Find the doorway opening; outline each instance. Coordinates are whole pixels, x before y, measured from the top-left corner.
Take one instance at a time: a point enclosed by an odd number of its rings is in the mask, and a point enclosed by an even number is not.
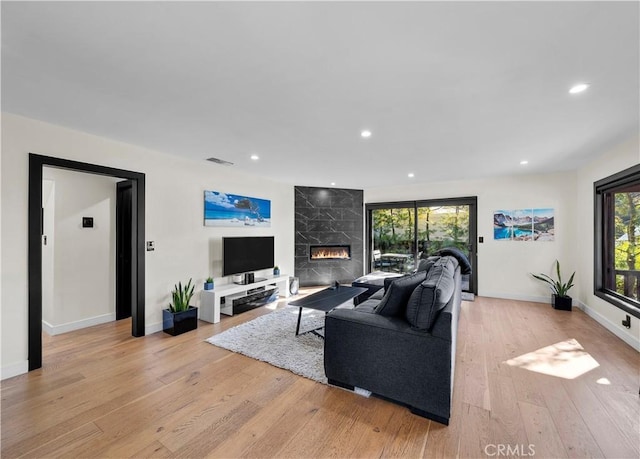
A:
[[[122,301],[116,300],[116,315],[131,316],[132,336],[136,337],[145,336],[145,261],[144,257],[145,211],[145,175],[142,173],[29,153],[29,185],[28,284],[29,332],[28,348],[29,372],[42,367],[42,312],[43,278],[42,274],[43,258],[43,167],[51,167],[124,179],[123,187],[118,186],[118,196],[122,195],[127,202],[121,209],[121,217],[116,226],[117,240],[120,240],[121,251],[117,256],[124,259],[125,269],[116,270],[116,298],[119,294]],[[130,311],[126,311],[122,304],[128,304]],[[129,221],[122,223],[122,215]],[[121,193],[120,189],[125,187],[127,191]],[[121,310],[118,312],[118,302]]]

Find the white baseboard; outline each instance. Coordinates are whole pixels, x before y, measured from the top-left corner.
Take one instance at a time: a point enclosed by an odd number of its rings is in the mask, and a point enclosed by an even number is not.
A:
[[[163,330],[163,324],[164,323],[160,322],[158,323],[150,324],[145,326],[145,335],[147,335],[158,332]]]
[[[640,340],[637,339],[624,332],[613,323],[596,311],[574,298],[572,305],[582,310],[586,314],[626,343],[639,352],[640,352]],[[518,295],[489,292],[483,292],[479,296],[503,299],[507,299],[551,304],[551,300],[550,297],[545,297],[525,295]]]
[[[100,324],[115,321],[115,314],[108,314],[105,315],[70,323],[57,326],[54,326],[43,320],[42,323],[43,327],[43,331],[52,336]],[[162,322],[155,323],[145,326],[145,335],[151,334],[162,330],[163,326]]]
[[[52,325],[43,320],[42,323],[44,331],[53,336],[68,332],[85,328],[92,326],[115,321],[115,313],[109,313],[111,314],[106,314],[60,325]]]
[[[551,304],[551,296],[539,296],[527,295],[513,294],[509,294],[494,292],[480,292],[479,296],[495,298],[515,300]],[[575,299],[574,302],[575,305]]]
[[[28,371],[28,360],[27,360],[14,364],[2,367],[1,370],[1,379],[4,380],[16,376],[27,373]]]
[[[587,305],[579,301],[577,306],[593,319],[637,351],[640,352],[640,340],[622,331],[621,329],[608,319]]]
[[[47,322],[48,321],[43,320],[42,323],[42,328],[44,332],[51,336],[55,334],[54,326]]]

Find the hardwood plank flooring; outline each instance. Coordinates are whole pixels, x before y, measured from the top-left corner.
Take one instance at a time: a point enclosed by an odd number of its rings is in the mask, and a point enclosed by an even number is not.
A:
[[[333,457],[337,458],[402,457],[525,457],[534,449],[536,457],[591,457],[636,458],[640,456],[640,355],[579,310],[559,312],[544,304],[478,297],[474,302],[463,302],[460,318],[451,423],[447,426],[413,415],[405,408],[377,398],[365,398],[339,388],[323,385],[262,362],[205,343],[206,338],[271,311],[273,305],[223,319],[219,324],[200,322],[197,330],[174,338],[161,332],[142,338],[131,338],[128,319],[57,336],[44,336],[44,368],[1,382],[1,454],[2,458],[97,457],[257,457]],[[510,365],[509,360],[570,339],[576,339],[598,366],[571,379]],[[573,356],[548,356],[571,366]],[[283,299],[276,307],[285,307]]]

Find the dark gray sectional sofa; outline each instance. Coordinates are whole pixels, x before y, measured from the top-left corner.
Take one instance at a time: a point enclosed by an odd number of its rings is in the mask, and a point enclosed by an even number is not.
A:
[[[387,286],[353,309],[336,309],[327,315],[325,323],[325,345],[324,362],[326,375],[330,384],[350,389],[357,387],[370,391],[375,395],[408,406],[411,412],[448,425],[450,416],[455,364],[457,327],[461,301],[461,270],[457,259],[450,255],[431,259],[425,270],[388,281]]]

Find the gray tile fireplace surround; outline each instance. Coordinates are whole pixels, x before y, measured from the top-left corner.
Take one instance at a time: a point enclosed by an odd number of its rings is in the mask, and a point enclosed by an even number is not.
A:
[[[363,190],[355,190],[328,188],[304,187],[295,186],[295,276],[300,278],[300,286],[328,285],[335,281],[350,284],[352,280],[363,275],[363,251],[364,247],[363,236]],[[310,246],[321,245],[350,245],[351,259],[336,259],[310,260]]]

